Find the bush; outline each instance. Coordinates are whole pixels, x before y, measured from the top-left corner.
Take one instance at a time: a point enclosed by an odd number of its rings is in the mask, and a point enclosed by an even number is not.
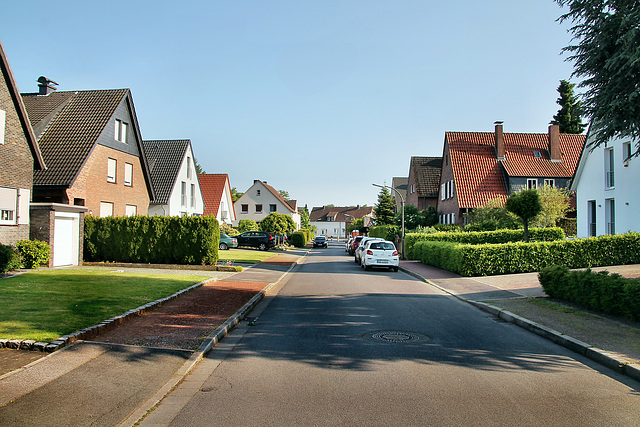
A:
[[[305,238],[305,245],[314,238],[313,233],[310,229],[303,229],[305,228],[298,230],[298,232],[302,232],[304,234]]]
[[[51,252],[50,246],[46,242],[35,240],[21,240],[16,243],[16,245],[23,267],[31,269],[37,268],[43,264],[48,264],[50,258]]]
[[[304,232],[299,231],[291,234],[290,241],[289,239],[290,243],[296,247],[305,247],[307,243],[307,241],[306,236]]]
[[[461,226],[457,224],[435,224],[434,227],[437,231],[450,232],[454,232],[459,231],[461,230]]]
[[[3,274],[11,270],[15,270],[20,268],[20,260],[19,255],[16,250],[13,246],[0,244],[0,274]]]
[[[410,259],[419,259],[419,256],[413,254],[413,246],[419,241],[437,241],[452,242],[476,245],[491,243],[496,244],[522,241],[524,232],[522,229],[516,230],[510,230],[505,229],[494,231],[462,232],[440,232],[425,234],[418,234],[412,233],[407,235],[405,245],[407,253],[406,256]],[[529,230],[530,240],[535,241],[548,241],[563,240],[565,236],[561,228],[555,228],[533,229]]]
[[[269,232],[275,234],[286,235],[296,230],[296,225],[293,220],[289,215],[273,212],[260,221],[259,227],[261,231]]]
[[[522,242],[499,244],[476,245],[423,240],[416,242],[412,250],[413,259],[419,259],[424,263],[446,269],[464,276],[473,276],[503,274],[539,271],[544,268],[553,265],[562,265],[572,268],[583,268],[597,266],[618,265],[640,263],[640,233],[628,233],[623,235],[602,236],[582,239],[527,243]],[[449,261],[443,261],[448,256]],[[437,251],[444,254],[437,255]]]
[[[258,226],[256,222],[254,220],[248,219],[241,219],[239,222],[238,226],[236,227],[239,233],[242,233],[246,231],[254,231],[258,230]]]
[[[395,238],[401,234],[401,227],[393,225],[384,225],[380,226],[374,226],[369,229],[369,237],[375,237],[382,238],[389,241],[395,242]]]
[[[640,320],[640,279],[627,279],[617,274],[610,274],[606,271],[596,273],[588,269],[584,271],[570,271],[566,266],[551,266],[542,270],[538,275],[540,283],[547,294],[553,298],[565,300],[576,303],[589,309],[627,317],[633,320]]]
[[[559,227],[563,229],[564,232],[567,237],[577,237],[577,218],[561,218],[557,221]]]
[[[220,233],[223,233],[228,235],[229,236],[234,236],[240,234],[240,232],[236,229],[228,225],[229,224],[220,224]]]
[[[185,217],[141,216],[96,218],[92,216],[85,216],[84,245],[84,253],[86,261],[105,261],[178,264],[215,264],[218,259],[219,225],[215,217],[209,215],[200,217]]]

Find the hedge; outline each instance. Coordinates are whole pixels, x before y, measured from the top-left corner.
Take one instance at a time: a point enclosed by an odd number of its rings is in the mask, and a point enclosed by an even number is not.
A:
[[[305,247],[307,243],[307,239],[306,235],[307,234],[302,231],[299,231],[292,233],[290,239],[290,243],[296,247]]]
[[[21,240],[16,243],[16,247],[19,255],[21,264],[26,268],[31,269],[39,268],[41,264],[48,264],[52,250],[47,242],[36,240]]]
[[[406,255],[408,259],[419,259],[418,254],[413,250],[416,243],[420,241],[437,241],[461,243],[474,245],[485,244],[497,244],[524,241],[524,230],[520,229],[516,230],[506,229],[501,230],[490,231],[454,232],[441,232],[425,234],[412,233],[406,234],[405,243]],[[558,227],[551,227],[549,228],[533,228],[529,230],[529,237],[531,242],[564,240],[565,236],[563,230]]]
[[[8,271],[18,269],[20,268],[20,259],[16,249],[13,246],[0,244],[0,274],[4,274]]]
[[[382,238],[386,240],[394,242],[396,237],[401,234],[401,227],[394,225],[382,225],[380,226],[375,226],[370,228],[368,233],[369,237],[373,237]]]
[[[553,265],[563,265],[569,268],[583,268],[597,266],[618,265],[640,263],[640,234],[635,232],[622,235],[612,235],[580,239],[546,242],[490,244],[477,245],[423,240],[416,243],[412,249],[414,256],[424,263],[448,270],[464,276],[478,276],[539,271],[544,268]]]
[[[86,216],[84,234],[84,256],[86,261],[106,261],[171,264],[215,264],[218,259],[219,231],[218,221],[213,216],[191,217],[136,216],[96,218],[92,216]]]
[[[584,271],[570,271],[566,266],[552,266],[544,269],[538,275],[540,283],[547,294],[553,298],[569,301],[590,309],[610,314],[624,316],[634,320],[640,320],[640,279],[627,279],[616,273],[610,274],[606,271],[596,273],[588,269]]]

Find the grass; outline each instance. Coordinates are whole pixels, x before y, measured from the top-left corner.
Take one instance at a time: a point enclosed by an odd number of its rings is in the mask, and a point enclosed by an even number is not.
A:
[[[167,296],[203,280],[202,276],[147,274],[85,269],[79,270],[70,269],[66,270],[46,270],[26,273],[8,278],[0,279],[0,299],[3,303],[0,313],[0,338],[25,339],[48,342],[62,336],[93,325],[147,303]]]
[[[234,248],[234,249],[225,250],[218,253],[219,257],[218,264],[223,263],[228,260],[233,261],[233,263],[245,263],[254,264],[271,257],[277,254],[279,252],[269,251],[265,251],[246,249],[238,249]]]

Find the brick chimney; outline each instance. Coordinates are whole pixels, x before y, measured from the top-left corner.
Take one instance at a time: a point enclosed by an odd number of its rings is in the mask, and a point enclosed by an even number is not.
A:
[[[561,162],[561,155],[559,139],[559,125],[549,125],[549,154],[551,162]]]
[[[495,144],[496,156],[498,160],[504,160],[505,158],[504,136],[503,133],[503,122],[499,121],[495,121]]]
[[[39,95],[48,95],[58,89],[52,85],[59,85],[56,82],[43,76],[40,76],[37,81],[38,81],[39,85]]]

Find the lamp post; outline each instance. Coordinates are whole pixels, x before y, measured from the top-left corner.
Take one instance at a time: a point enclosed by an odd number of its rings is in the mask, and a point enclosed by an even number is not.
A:
[[[375,187],[391,189],[400,197],[401,201],[401,211],[402,209],[401,218],[401,229],[402,227],[401,234],[401,258],[404,259],[404,251],[405,229],[405,218],[404,214],[405,200],[401,193],[397,190],[395,188],[384,185],[372,184]]]

